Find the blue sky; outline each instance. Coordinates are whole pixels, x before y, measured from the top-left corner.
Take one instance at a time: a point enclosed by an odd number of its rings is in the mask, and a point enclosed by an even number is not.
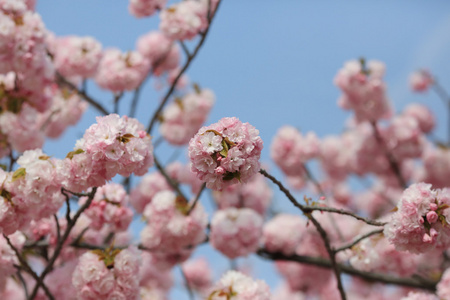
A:
[[[320,137],[330,134],[339,134],[351,113],[340,110],[336,103],[340,93],[332,82],[334,76],[345,61],[363,56],[385,62],[387,66],[386,81],[393,106],[398,111],[411,101],[427,104],[435,113],[439,121],[435,136],[446,137],[446,113],[440,100],[432,93],[417,96],[408,90],[408,75],[417,68],[426,67],[435,74],[443,86],[450,90],[450,1],[420,1],[416,0],[380,1],[299,1],[292,0],[274,1],[265,0],[254,1],[223,0],[209,37],[188,72],[191,80],[215,91],[217,101],[207,123],[212,123],[223,117],[235,116],[259,129],[265,144],[261,160],[269,162],[269,145],[278,128],[287,123],[306,131],[314,130]],[[137,37],[158,27],[158,17],[137,20],[127,12],[128,1],[106,0],[73,0],[47,1],[39,0],[37,8],[47,27],[58,35],[92,35],[106,47],[117,47],[123,50],[134,50]],[[60,157],[71,151],[75,141],[94,120],[95,110],[87,113],[78,127],[70,129],[61,140],[48,142],[45,148],[47,153]],[[162,94],[152,91],[153,82],[149,83],[142,95],[138,118],[146,125]],[[259,264],[255,269],[255,277],[264,278],[273,286],[277,284],[277,277],[267,264]],[[112,96],[89,84],[89,91],[111,109]],[[277,196],[280,205],[288,211],[291,207],[281,196]],[[163,147],[160,156],[164,157],[163,152],[172,153],[174,148]],[[126,107],[130,99],[129,94],[123,99],[122,108]],[[174,292],[173,299],[183,299],[178,290]],[[202,249],[213,259],[221,257]],[[273,173],[280,177],[280,172],[273,166]],[[219,268],[226,268],[227,262],[221,262]]]

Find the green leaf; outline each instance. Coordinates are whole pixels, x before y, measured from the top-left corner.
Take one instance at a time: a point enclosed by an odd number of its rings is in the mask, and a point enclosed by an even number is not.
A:
[[[187,215],[187,214],[189,211],[189,207],[188,202],[185,198],[181,196],[177,196],[175,201],[175,205],[176,209],[182,213],[182,214]]]
[[[221,156],[225,158],[227,157],[229,148],[228,145],[225,140],[222,140],[221,144],[222,144],[223,149],[219,152]]]
[[[13,173],[12,178],[12,182],[14,182],[19,179],[25,177],[26,173],[26,169],[24,168],[20,168],[18,169]]]
[[[236,180],[240,181],[240,175],[239,171],[235,171],[237,172],[229,172],[225,173],[223,177],[221,178],[225,181],[229,181],[234,179],[238,179]]]
[[[7,107],[7,110],[15,114],[19,113],[21,111],[22,105],[25,101],[25,99],[23,98],[15,98],[11,97],[9,98],[8,98],[6,103]]]
[[[199,85],[197,83],[193,83],[193,87],[196,93],[199,94],[201,93],[201,89]]]
[[[132,139],[130,138],[134,138],[136,137],[132,134],[128,133],[127,134],[117,137],[117,141],[118,140],[121,142],[126,144],[127,143]]]
[[[4,189],[2,189],[0,193],[0,196],[4,198],[7,201],[11,203],[12,203],[11,200],[12,202],[12,197],[11,193]]]
[[[73,159],[74,156],[85,152],[85,151],[81,149],[77,149],[77,150],[69,152],[66,157],[66,158]]]
[[[4,164],[0,164],[0,168],[4,170],[5,172],[7,170],[7,166]]]

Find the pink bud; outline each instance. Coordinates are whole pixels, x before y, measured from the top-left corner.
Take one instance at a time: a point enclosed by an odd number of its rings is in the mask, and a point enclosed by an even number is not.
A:
[[[435,223],[438,219],[438,215],[435,211],[431,211],[427,213],[426,217],[428,222],[431,224]]]
[[[438,234],[438,232],[433,228],[430,229],[430,234],[434,241],[435,236],[436,238]]]
[[[431,236],[425,233],[423,236],[423,242],[426,243],[432,243],[433,239],[430,237]]]
[[[145,135],[147,135],[145,131],[142,130],[138,132],[140,138],[143,138],[147,136]]]
[[[430,208],[432,211],[436,211],[438,207],[438,205],[434,203],[430,203]]]
[[[215,171],[216,174],[221,175],[225,174],[226,171],[225,170],[223,167],[220,166],[216,168]]]

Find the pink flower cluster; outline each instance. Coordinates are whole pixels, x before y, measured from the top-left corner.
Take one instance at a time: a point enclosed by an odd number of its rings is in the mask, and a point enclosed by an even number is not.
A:
[[[442,276],[437,286],[437,295],[442,299],[450,299],[450,269],[446,269],[442,275]]]
[[[207,300],[223,300],[227,299],[246,300],[270,300],[271,298],[269,286],[265,282],[261,280],[255,280],[239,272],[235,271],[229,271],[223,275],[221,279],[216,285],[214,289],[209,296]]]
[[[2,4],[0,8],[0,23],[2,29],[0,33],[0,53],[2,53],[0,60],[0,74],[5,75],[10,72],[14,72],[15,76],[14,90],[2,95],[0,102],[2,106],[13,107],[19,102],[27,102],[37,110],[41,112],[47,109],[50,104],[50,99],[46,91],[48,84],[53,83],[54,68],[48,55],[47,55],[45,42],[47,31],[39,15],[29,9],[25,1],[18,0],[11,2],[9,1]]]
[[[202,127],[196,135],[191,140],[189,144],[189,155],[191,163],[191,170],[196,173],[198,178],[206,183],[207,187],[214,190],[221,190],[226,187],[239,182],[243,183],[247,183],[259,170],[260,165],[259,160],[263,144],[258,131],[253,126],[248,123],[243,123],[236,118],[223,118],[219,122],[206,127]]]
[[[272,189],[268,186],[267,181],[262,175],[256,174],[246,185],[232,185],[227,187],[222,191],[213,191],[214,200],[220,209],[226,209],[231,207],[242,208],[249,208],[261,215],[264,216],[270,204],[273,194]]]
[[[166,295],[173,286],[173,277],[170,269],[164,268],[160,268],[160,264],[157,263],[158,258],[152,253],[145,251],[141,253],[142,263],[139,271],[140,285],[140,292],[142,300],[149,300],[158,299],[165,300],[167,299]]]
[[[155,172],[150,174],[145,175],[140,182],[131,192],[130,197],[130,201],[136,212],[141,213],[143,212],[146,205],[150,203],[155,195],[160,192],[167,190],[171,190],[171,188],[167,181],[162,174],[158,172]]]
[[[143,177],[141,181],[131,192],[130,199],[133,206],[138,213],[142,213],[146,205],[151,202],[153,198],[158,192],[166,190],[172,190],[172,188],[164,177],[160,172],[154,172]],[[177,162],[175,162],[168,165],[166,169],[167,174],[174,180],[183,184],[188,184],[191,188],[192,193],[197,194],[200,189],[202,182],[191,172],[189,166]]]
[[[422,155],[423,163],[423,169],[417,175],[417,180],[431,183],[434,187],[441,188],[448,187],[448,178],[450,178],[450,149],[446,148],[439,147],[435,147],[431,145],[427,145],[424,150]]]
[[[108,49],[104,51],[102,59],[101,59],[95,79],[97,84],[101,87],[116,93],[125,91],[125,90],[129,91],[137,88],[147,75],[150,69],[150,62],[137,51],[130,51],[126,53],[122,53],[119,49]]]
[[[53,90],[52,105],[50,109],[41,114],[38,115],[38,124],[40,124],[39,128],[44,132],[47,137],[54,138],[59,138],[66,128],[77,124],[83,114],[86,110],[88,106],[87,102],[81,99],[78,95],[67,90],[57,89],[55,86]]]
[[[294,177],[303,177],[305,172],[303,165],[309,160],[318,156],[319,152],[319,141],[317,137],[314,133],[310,132],[303,136],[297,129],[291,126],[284,126],[279,129],[271,144],[271,157],[287,176]]]
[[[155,12],[164,8],[166,4],[167,0],[130,0],[128,8],[130,13],[134,16],[138,18],[140,18],[150,16],[154,14]]]
[[[401,300],[440,300],[433,294],[431,294],[419,292],[410,292],[407,296],[400,299]],[[447,298],[442,298],[445,299]]]
[[[73,274],[72,282],[77,292],[77,299],[89,300],[100,299],[137,299],[139,294],[139,277],[135,275],[139,274],[140,259],[140,255],[137,250],[131,249],[125,249],[116,254],[116,250],[111,253],[104,251],[87,252],[81,256],[78,264]]]
[[[305,220],[301,217],[296,215],[282,214],[278,214],[264,225],[263,230],[263,241],[265,249],[271,252],[280,252],[286,255],[293,255],[301,241],[304,233],[304,228],[306,225]]]
[[[399,115],[395,117],[387,128],[384,128],[381,133],[384,142],[388,150],[395,158],[398,161],[410,158],[417,158],[421,156],[423,148],[425,142],[425,138],[419,125],[416,119],[408,116]]]
[[[322,140],[320,147],[320,160],[323,168],[331,179],[339,181],[345,179],[348,174],[353,173],[360,175],[367,173],[384,174],[389,171],[389,163],[383,151],[375,137],[373,128],[367,123],[362,123],[356,125],[344,133],[339,137],[334,136],[326,137]]]
[[[321,238],[314,228],[306,227],[306,221],[297,216],[293,216],[281,215],[266,224],[264,228],[264,245],[272,251],[279,252],[289,255],[294,254],[327,257],[327,252]],[[279,272],[286,280],[289,286],[292,291],[311,292],[316,292],[323,288],[326,284],[332,273],[328,270],[312,266],[305,265],[289,261],[277,261],[275,264]],[[278,229],[278,237],[273,233]]]
[[[158,76],[165,72],[174,70],[178,67],[180,59],[180,50],[177,44],[175,44],[172,40],[162,33],[158,31],[152,31],[140,37],[137,41],[137,49],[140,54],[144,57],[149,60],[152,68],[153,73]]]
[[[16,112],[6,111],[0,114],[0,126],[1,130],[4,135],[4,140],[1,147],[8,148],[9,143],[13,149],[19,152],[43,147],[45,137],[44,133],[41,129],[43,124],[41,118],[42,114],[39,113],[27,103],[23,103],[20,107],[20,111]],[[7,149],[3,149],[3,154],[8,154]]]
[[[76,77],[89,78],[94,76],[97,70],[97,68],[102,57],[102,47],[100,43],[91,37],[66,36],[68,37],[58,38],[55,44],[54,63],[57,70],[64,76],[71,78]]]
[[[197,259],[188,261],[181,266],[185,275],[188,283],[191,288],[203,294],[211,288],[212,284],[212,273],[209,265],[206,259],[202,258]]]
[[[61,178],[55,166],[56,161],[51,159],[43,153],[40,149],[26,151],[18,160],[19,167],[16,171],[8,173],[0,169],[0,179],[2,183],[1,192],[2,201],[0,201],[0,231],[4,234],[9,235],[19,229],[23,229],[28,224],[30,220],[36,220],[47,217],[57,212],[64,202],[64,196],[60,193],[61,185]]]
[[[385,227],[384,234],[397,250],[402,251],[409,251],[413,253],[424,253],[432,250],[447,249],[450,245],[450,230],[447,221],[450,216],[450,191],[446,189],[440,190],[432,190],[431,184],[421,183],[417,183],[412,185],[404,191],[398,204],[398,209],[392,216],[391,220]]]
[[[161,21],[160,26],[160,30],[169,37],[174,40],[182,40],[194,38],[197,34],[208,26],[207,13],[208,8],[206,2],[193,0],[185,0],[177,3],[162,11],[160,14]]]
[[[247,208],[235,209],[237,208],[227,208],[229,209],[220,210],[215,213],[211,221],[210,243],[213,247],[229,258],[233,259],[240,256],[246,256],[254,252],[258,249],[259,243],[262,233],[263,220],[261,216],[251,209]]]
[[[407,116],[412,118],[416,120],[420,129],[423,133],[428,133],[432,131],[434,129],[435,125],[435,118],[433,114],[430,109],[423,105],[415,103],[412,103],[405,108],[402,114],[403,116]]]
[[[377,272],[394,274],[405,277],[410,276],[415,273],[419,264],[418,256],[414,254],[397,251],[394,246],[387,241],[382,235],[376,235],[362,241],[351,249],[351,256],[349,260],[350,264],[354,267],[361,270],[370,272],[377,271]]]
[[[206,237],[205,231],[208,223],[207,216],[202,206],[199,203],[188,215],[189,203],[184,199],[180,199],[173,191],[163,191],[156,194],[150,203],[145,207],[143,215],[147,221],[147,224],[141,232],[141,242],[146,248],[167,253],[176,253],[188,248],[196,245],[204,241]]]
[[[104,185],[106,181],[110,180],[117,174],[124,176],[128,176],[132,173],[141,176],[146,173],[148,169],[153,163],[153,148],[151,144],[151,137],[147,134],[143,125],[139,123],[137,119],[125,117],[127,116],[120,117],[116,114],[112,114],[102,117],[97,117],[97,123],[90,126],[86,131],[82,139],[78,140],[73,151],[68,154],[67,158],[63,160],[60,167],[60,171],[64,177],[64,186],[71,191],[79,192],[91,187]]]
[[[421,70],[414,72],[410,75],[409,79],[409,83],[412,90],[416,92],[423,92],[427,91],[430,87],[430,86],[434,84],[434,80],[432,74],[430,73],[426,70]]]
[[[171,144],[180,146],[187,144],[192,137],[196,134],[207,118],[214,103],[214,95],[212,91],[207,89],[199,90],[189,93],[180,98],[176,98],[175,101],[168,105],[162,113],[162,121],[159,129],[163,137]]]
[[[303,293],[299,291],[292,291],[288,285],[287,284],[283,284],[276,289],[271,300],[287,300],[285,299],[292,300],[306,300],[306,295]],[[332,298],[326,298],[329,299],[334,299]]]
[[[386,88],[383,79],[385,68],[384,64],[378,61],[370,61],[366,63],[362,61],[353,60],[345,63],[343,68],[339,71],[333,82],[341,89],[343,93],[338,102],[339,106],[345,109],[353,110],[355,113],[355,117],[358,122],[367,121],[374,121],[391,116],[391,110],[389,101],[386,95]]]
[[[83,213],[91,219],[90,227],[95,230],[101,230],[104,224],[108,224],[111,231],[115,232],[126,231],[133,218],[133,211],[127,206],[128,202],[128,196],[123,186],[123,185],[115,183],[110,183],[98,188],[93,200],[88,208]],[[88,198],[81,198],[79,202],[81,206]]]

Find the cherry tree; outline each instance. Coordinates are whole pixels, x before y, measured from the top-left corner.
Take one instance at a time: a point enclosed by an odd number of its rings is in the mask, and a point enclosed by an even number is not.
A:
[[[341,94],[337,102],[340,107],[351,112],[352,117],[341,134],[321,138],[313,132],[302,132],[291,124],[281,127],[271,141],[263,141],[256,127],[231,115],[205,124],[216,101],[214,91],[191,82],[186,73],[210,35],[214,33],[214,21],[220,10],[222,0],[188,0],[172,3],[162,0],[129,0],[128,11],[136,18],[159,18],[159,27],[138,38],[135,49],[125,52],[117,48],[105,48],[93,36],[58,36],[47,29],[32,0],[0,0],[0,155],[2,159],[0,197],[0,299],[168,299],[170,291],[181,284],[174,279],[174,271],[179,273],[186,296],[190,299],[226,300],[327,299],[450,299],[448,248],[450,244],[450,141],[437,141],[432,135],[436,122],[433,113],[424,105],[412,104],[396,114],[388,97],[384,62],[359,58],[347,61],[336,73],[334,82]],[[86,111],[94,112],[97,117],[63,158],[42,151],[45,140],[60,138],[69,126],[75,126]],[[271,289],[262,276],[256,276],[234,259],[250,256],[273,263],[284,283],[276,289]],[[450,112],[450,97],[431,71],[420,70],[410,75],[411,88],[417,93],[433,89]],[[158,82],[161,100],[146,120],[135,118],[142,92],[153,78]],[[192,256],[198,247],[208,247],[232,263],[230,269],[222,272],[206,260]],[[166,164],[161,162],[158,151],[163,143],[187,150],[187,162],[177,156]],[[348,178],[371,178],[364,192],[352,192]],[[260,160],[262,151],[267,151],[283,175],[277,176]],[[114,101],[99,100],[87,89],[89,83],[105,90]],[[291,204],[288,212],[278,212],[271,203],[274,198]],[[311,161],[317,161],[320,172],[311,168]],[[214,272],[220,272],[220,280],[214,281]],[[132,97],[130,104],[123,104],[126,96]],[[133,239],[132,230],[139,231]]]

